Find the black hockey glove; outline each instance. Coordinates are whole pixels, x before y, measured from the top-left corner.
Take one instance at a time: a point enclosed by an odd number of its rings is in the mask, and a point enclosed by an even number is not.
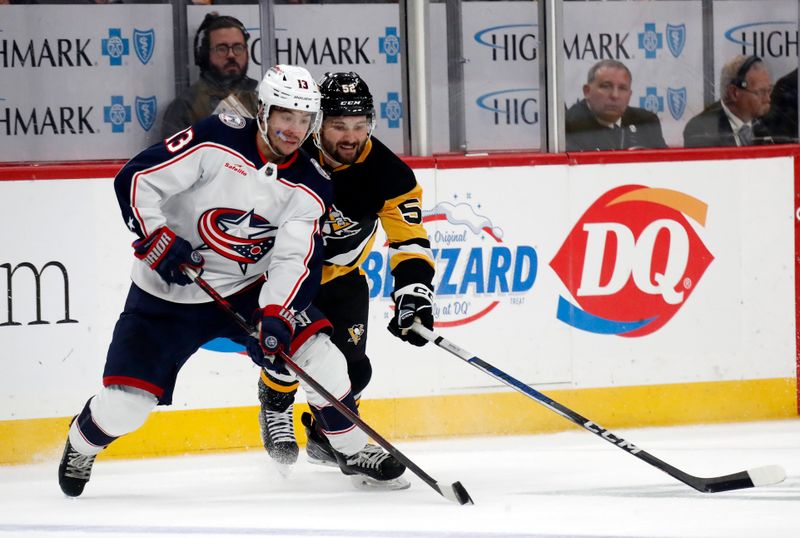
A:
[[[432,307],[433,291],[425,284],[411,284],[394,291],[392,297],[395,303],[395,314],[389,324],[388,328],[391,333],[399,338],[416,346],[422,346],[426,344],[427,340],[410,329],[416,317],[425,328],[433,330],[433,316]]]
[[[259,357],[257,353],[248,351],[253,361],[260,366],[281,373],[288,373],[284,362],[279,355],[281,351],[288,353],[294,330],[294,320],[292,314],[286,309],[276,305],[269,305],[260,310],[259,335],[258,343],[261,352]]]
[[[163,226],[156,230],[146,238],[134,241],[132,245],[135,251],[135,256],[149,265],[151,269],[155,270],[165,282],[182,286],[189,285],[193,281],[183,273],[182,267],[187,266],[201,274],[204,260],[200,254],[194,250],[189,242],[175,234],[170,228]]]

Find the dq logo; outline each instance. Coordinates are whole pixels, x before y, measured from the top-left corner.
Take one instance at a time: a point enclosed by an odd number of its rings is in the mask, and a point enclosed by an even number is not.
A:
[[[559,298],[557,318],[571,326],[590,332],[634,337],[643,336],[654,332],[666,324],[684,304],[714,258],[685,217],[691,218],[700,226],[705,226],[707,204],[679,191],[633,185],[626,185],[614,189],[601,196],[581,217],[550,264],[576,302],[576,306],[563,297]]]

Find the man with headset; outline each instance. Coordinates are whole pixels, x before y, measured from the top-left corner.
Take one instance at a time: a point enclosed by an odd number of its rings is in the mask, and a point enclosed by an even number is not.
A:
[[[769,71],[760,57],[738,55],[726,63],[721,70],[720,81],[720,100],[707,107],[704,111],[690,119],[683,131],[684,147],[744,146],[767,142],[757,120],[766,114],[770,107],[772,86]]]
[[[166,138],[209,115],[224,112],[235,113],[243,117],[254,117],[257,109],[257,81],[246,76],[249,60],[247,43],[250,36],[242,23],[234,17],[212,13],[207,14],[197,31],[194,41],[194,51],[195,63],[200,69],[200,79],[172,101],[165,111],[162,124],[161,137]]]

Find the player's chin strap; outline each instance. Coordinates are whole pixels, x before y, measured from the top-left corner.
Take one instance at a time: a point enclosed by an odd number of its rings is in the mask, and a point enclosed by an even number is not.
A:
[[[360,416],[349,409],[293,361],[287,354],[280,352],[280,356],[285,362],[287,367],[300,379],[312,388],[349,420],[356,425],[382,447],[438,493],[447,499],[462,505],[467,504],[473,504],[471,497],[461,483],[443,484],[435,480],[366,423]],[[251,337],[258,338],[258,330],[253,326],[224,298],[195,271],[184,265],[181,270],[191,279],[207,294]]]
[[[657,468],[684,483],[701,492],[717,492],[772,485],[782,482],[787,477],[784,469],[776,465],[760,467],[724,476],[705,478],[693,476],[678,469],[648,453],[592,421],[571,410],[481,359],[429,330],[415,320],[411,329],[422,337],[454,355],[480,370],[532,399],[558,414],[634,456]]]

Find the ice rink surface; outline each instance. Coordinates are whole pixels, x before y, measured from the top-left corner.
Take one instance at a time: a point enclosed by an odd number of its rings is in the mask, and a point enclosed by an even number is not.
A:
[[[139,460],[98,460],[83,496],[75,499],[63,497],[57,484],[56,470],[60,453],[42,464],[0,467],[0,538],[148,537],[160,538],[264,536],[268,537],[437,538],[454,537],[477,538],[503,537],[570,538],[652,537],[785,538],[800,537],[800,420],[612,431],[684,472],[700,476],[722,475],[771,464],[783,465],[789,478],[775,486],[712,494],[700,493],[594,435],[576,428],[559,434],[396,443],[398,448],[431,476],[442,483],[462,482],[476,503],[465,507],[446,500],[408,471],[411,488],[403,491],[357,491],[338,470],[311,465],[302,457],[287,480],[279,476],[263,451]]]

